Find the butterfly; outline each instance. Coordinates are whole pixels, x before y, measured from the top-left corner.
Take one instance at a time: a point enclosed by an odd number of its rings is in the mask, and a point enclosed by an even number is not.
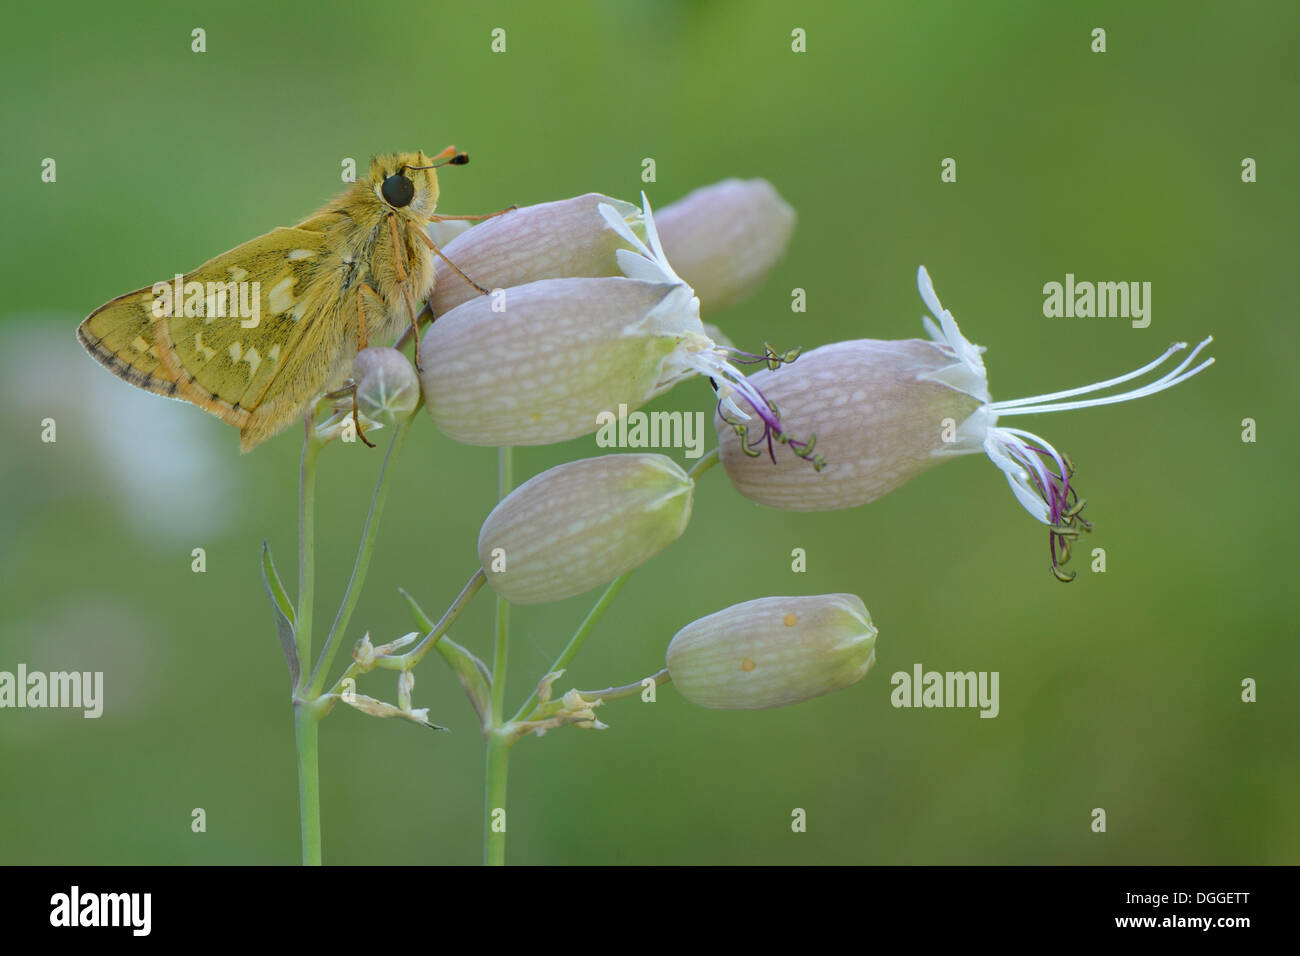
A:
[[[496,216],[442,216],[434,213],[439,196],[437,167],[468,163],[468,156],[451,146],[431,157],[421,152],[376,155],[366,176],[313,215],[294,226],[278,228],[238,246],[190,272],[117,297],[92,312],[78,327],[78,339],[93,358],[131,385],[194,404],[240,430],[241,451],[247,451],[284,429],[321,397],[347,386],[355,354],[373,341],[386,342],[407,326],[418,332],[419,307],[434,287],[434,255],[481,292],[486,292],[450,262],[427,234],[429,223],[447,220],[480,220]]]

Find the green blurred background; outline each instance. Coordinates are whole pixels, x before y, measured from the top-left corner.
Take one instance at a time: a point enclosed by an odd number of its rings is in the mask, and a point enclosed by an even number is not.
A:
[[[731,490],[720,468],[701,480],[694,521],[681,541],[635,575],[563,683],[587,687],[630,681],[657,669],[677,628],[727,604],[769,594],[847,591],[862,595],[880,628],[877,668],[851,690],[793,708],[753,713],[704,711],[664,687],[655,706],[621,700],[603,709],[607,732],[563,730],[519,744],[511,762],[509,860],[527,863],[1300,863],[1294,567],[1297,307],[1296,3],[517,3],[268,4],[49,4],[12,9],[0,46],[5,299],[0,312],[0,670],[104,670],[108,705],[97,722],[70,711],[0,711],[0,863],[294,863],[300,855],[288,681],[257,570],[261,539],[270,540],[286,581],[294,579],[297,440],[289,433],[241,458],[235,431],[193,408],[135,391],[95,366],[74,341],[75,324],[101,302],[300,218],[338,191],[341,158],[456,143],[474,162],[443,176],[443,211],[463,214],[599,191],[635,200],[644,156],[657,160],[656,206],[725,176],[768,177],[800,215],[790,252],[755,298],[716,318],[738,344],[814,345],[850,338],[921,335],[914,271],[923,262],[969,338],[983,344],[994,397],[1011,398],[1101,380],[1145,363],[1173,340],[1216,335],[1214,369],[1172,392],[1135,404],[1020,421],[1073,455],[1109,569],[1062,587],[1046,571],[1045,535],[982,456],[960,459],[857,511],[806,515],[761,510]],[[320,733],[326,863],[476,863],[481,857],[483,751],[470,708],[433,655],[419,670],[415,698],[450,735],[336,709]],[[442,439],[423,419],[400,461],[370,578],[347,638],[391,639],[411,629],[399,584],[438,614],[473,569],[477,526],[494,502],[495,452]],[[318,617],[328,621],[347,574],[380,453],[332,445],[322,463]],[[1001,716],[890,707],[891,673],[924,667],[1001,673]],[[1152,281],[1154,322],[1044,318],[1042,286],[1070,272],[1080,279]],[[508,696],[516,704],[545,670],[595,596],[515,611]],[[517,452],[518,477],[599,450],[587,440]],[[485,592],[452,633],[488,657],[492,606]],[[710,410],[707,383],[683,384],[654,407]],[[393,700],[393,676],[380,671],[358,689]],[[791,548],[808,550],[807,574],[790,573]],[[957,159],[958,183],[940,183],[942,158]],[[791,288],[807,289],[808,312],[791,314]],[[1239,701],[1244,677],[1259,681],[1257,704]],[[58,183],[40,182],[42,158],[57,159]],[[1108,833],[1090,832],[1092,808],[1107,809]],[[1107,29],[1107,53],[1089,52],[1093,27]],[[57,443],[39,441],[42,418],[57,419]],[[191,548],[206,548],[207,573],[191,573]],[[1258,183],[1240,182],[1245,156],[1258,160]],[[808,832],[791,833],[792,808],[808,811]],[[190,52],[192,28],[207,30],[207,53]],[[507,30],[507,53],[489,52],[494,27]],[[1241,442],[1244,417],[1258,420],[1258,443]],[[792,28],[807,30],[807,53],[791,53]],[[207,833],[190,832],[193,807],[206,809]]]

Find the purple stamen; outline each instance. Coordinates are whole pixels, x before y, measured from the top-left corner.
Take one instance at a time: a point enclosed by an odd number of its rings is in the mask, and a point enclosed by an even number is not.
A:
[[[722,402],[718,402],[718,414],[737,433],[749,454],[756,456],[761,453],[753,450],[766,444],[768,455],[772,463],[776,463],[774,442],[789,445],[798,457],[813,464],[815,470],[820,471],[825,464],[824,457],[813,452],[817,436],[813,435],[807,440],[800,440],[792,436],[783,428],[777,408],[752,382],[746,379],[744,386],[736,389],[763,424],[763,432],[755,438],[749,438],[749,424],[729,418]]]
[[[1060,568],[1068,561],[1070,553],[1069,540],[1079,532],[1090,530],[1091,526],[1078,514],[1066,514],[1072,510],[1080,511],[1077,489],[1070,484],[1070,471],[1062,457],[1057,452],[1026,442],[1008,449],[1014,457],[1024,465],[1034,488],[1047,506],[1049,530],[1049,551],[1053,573],[1062,581],[1073,580],[1074,574],[1067,575]]]

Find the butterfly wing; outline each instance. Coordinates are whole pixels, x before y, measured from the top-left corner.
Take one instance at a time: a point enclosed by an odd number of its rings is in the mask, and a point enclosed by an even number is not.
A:
[[[113,299],[90,315],[77,330],[79,339],[90,354],[118,376],[138,387],[193,403],[243,431],[256,419],[265,438],[287,424],[325,385],[338,344],[319,341],[323,336],[341,339],[344,329],[327,310],[339,308],[339,265],[330,261],[330,230],[347,217],[326,213],[292,228],[279,228],[220,255],[182,277],[182,292],[168,308],[160,308],[160,283]],[[275,422],[256,412],[270,396],[275,399]]]

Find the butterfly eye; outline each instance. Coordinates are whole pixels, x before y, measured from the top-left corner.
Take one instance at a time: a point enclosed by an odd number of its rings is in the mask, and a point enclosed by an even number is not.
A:
[[[381,192],[384,199],[391,207],[400,208],[407,206],[414,197],[414,186],[412,181],[399,172],[387,177],[382,184]]]

